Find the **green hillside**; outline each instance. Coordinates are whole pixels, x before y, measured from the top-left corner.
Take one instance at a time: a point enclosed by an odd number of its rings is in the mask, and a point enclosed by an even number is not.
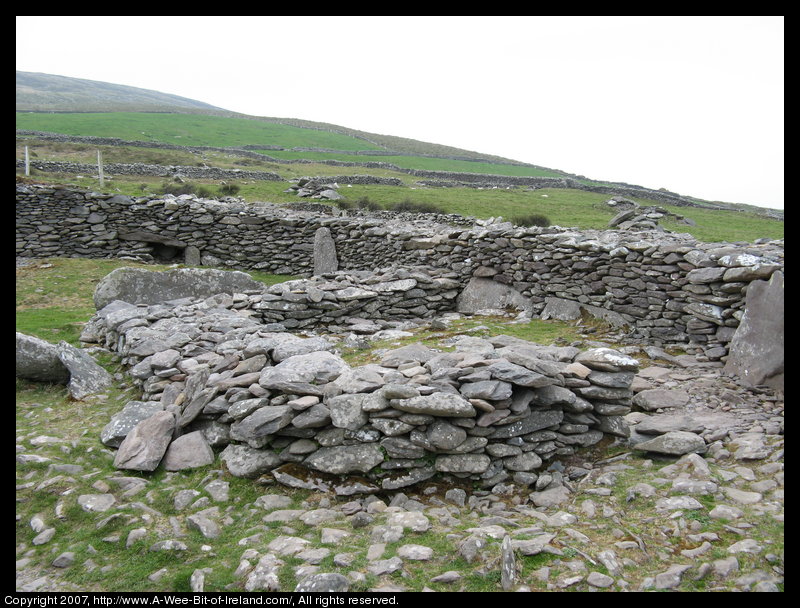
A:
[[[127,112],[89,113],[26,113],[18,112],[16,116],[16,129],[21,130],[31,130],[85,136],[112,137],[132,141],[156,142],[186,146],[240,147],[252,145],[279,146],[287,148],[302,147],[311,147],[353,151],[362,150],[381,150],[379,146],[354,137],[330,132],[249,119],[195,114]]]
[[[399,185],[355,185],[342,188],[343,204],[376,206],[390,209],[399,204],[417,204],[480,218],[495,217],[516,218],[538,214],[556,225],[603,229],[615,212],[606,203],[610,194],[562,188],[539,190],[517,187],[484,190],[458,186],[459,174],[471,173],[513,177],[568,177],[589,185],[587,180],[563,172],[470,151],[397,137],[367,133],[335,125],[294,119],[247,116],[152,91],[46,75],[28,79],[18,71],[16,130],[121,139],[125,141],[180,146],[175,148],[153,148],[132,143],[112,146],[80,141],[59,142],[51,139],[17,135],[17,161],[23,159],[26,146],[33,160],[94,164],[99,150],[106,163],[135,163],[174,166],[203,166],[277,173],[285,181],[308,176],[370,175],[396,179]],[[781,238],[783,233],[782,215],[726,204],[683,199],[678,207],[666,203],[658,191],[628,189],[624,194],[645,205],[658,204],[698,224],[664,225],[672,231],[689,232],[701,240],[751,240],[762,237]],[[235,179],[238,195],[248,202],[265,201],[284,203],[297,201],[295,194],[285,192],[286,182]],[[175,186],[158,177],[106,175],[114,191],[134,195],[173,192]],[[34,168],[33,179],[96,188],[98,184],[91,172],[82,174],[48,173]],[[451,188],[426,188],[409,170],[451,172]],[[187,191],[210,196],[225,194],[219,188],[232,185],[209,179],[198,179],[181,187]],[[78,94],[96,96],[104,111],[87,111],[98,104],[75,105]],[[49,112],[32,111],[38,103],[55,109]],[[228,150],[196,150],[202,147],[224,148]],[[592,185],[608,186],[613,184],[591,181]],[[154,111],[152,103],[166,104]],[[248,154],[234,151],[248,147]],[[332,160],[355,164],[351,167]]]

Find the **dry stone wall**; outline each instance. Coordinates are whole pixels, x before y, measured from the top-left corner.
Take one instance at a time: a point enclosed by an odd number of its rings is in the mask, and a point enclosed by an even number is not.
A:
[[[375,161],[363,161],[355,162],[336,160],[285,159],[268,156],[252,150],[285,150],[281,146],[258,145],[247,145],[240,148],[223,148],[207,146],[182,146],[156,142],[126,141],[121,139],[71,135],[18,130],[18,136],[28,136],[60,142],[76,142],[97,145],[126,146],[186,150],[194,152],[217,151],[283,164],[311,164],[320,163],[332,166],[377,168],[406,173],[421,178],[421,183],[434,187],[450,187],[454,186],[484,188],[526,187],[531,188],[564,188],[579,189],[612,195],[644,198],[667,204],[683,206],[700,206],[708,208],[724,208],[716,204],[700,201],[661,189],[655,190],[625,183],[613,183],[603,186],[588,184],[572,176],[554,177],[509,176],[501,175],[406,169],[390,163]],[[345,151],[314,148],[293,148],[293,150],[327,151],[354,155],[397,155],[394,151]],[[49,162],[45,163],[38,162],[32,165],[45,171],[74,172],[69,163]],[[150,175],[161,175],[156,167],[131,165],[118,168],[119,174],[137,174],[137,167],[143,167],[139,174]],[[202,168],[194,168],[193,174],[198,177],[207,177],[215,179],[213,170],[203,174]],[[442,155],[431,157],[461,160],[476,160],[457,156]],[[399,185],[401,181],[394,178],[385,178]],[[23,167],[22,161],[17,161],[17,168]],[[81,172],[89,172],[91,168],[83,168]]]
[[[783,266],[783,241],[761,241],[753,243],[700,243],[688,235],[622,231],[582,231],[560,228],[519,228],[505,223],[460,227],[423,220],[400,221],[364,216],[329,216],[289,210],[276,205],[224,203],[186,196],[161,198],[116,196],[68,189],[17,184],[17,257],[78,256],[168,260],[233,269],[256,269],[271,273],[310,276],[314,271],[314,239],[319,228],[327,228],[335,245],[339,269],[368,271],[391,266],[425,266],[448,270],[447,280],[459,283],[459,289],[478,279],[500,283],[524,298],[531,313],[565,319],[585,311],[631,328],[631,338],[659,343],[692,343],[702,348],[711,359],[722,358],[744,312],[745,294],[751,281],[767,279]]]

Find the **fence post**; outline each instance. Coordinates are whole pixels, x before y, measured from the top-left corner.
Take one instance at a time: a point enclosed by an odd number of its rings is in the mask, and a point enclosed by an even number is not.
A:
[[[104,185],[104,176],[103,171],[102,154],[98,148],[97,153],[97,160],[98,166],[99,182],[101,187],[105,186]]]
[[[25,149],[25,175],[27,178],[30,174],[29,148],[26,144]]]

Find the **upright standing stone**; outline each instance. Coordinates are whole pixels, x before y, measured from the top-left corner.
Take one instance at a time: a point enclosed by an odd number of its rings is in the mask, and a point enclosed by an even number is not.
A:
[[[752,281],[748,287],[745,313],[729,347],[729,354],[724,371],[733,374],[753,385],[766,384],[780,391],[784,390],[784,272],[776,271],[768,281]]]
[[[314,243],[314,275],[318,275],[326,273],[335,272],[338,270],[338,260],[336,252],[336,246],[330,231],[327,227],[321,227],[315,232]]]

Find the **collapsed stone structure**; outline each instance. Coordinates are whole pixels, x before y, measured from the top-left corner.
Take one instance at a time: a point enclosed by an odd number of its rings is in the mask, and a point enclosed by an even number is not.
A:
[[[303,338],[274,323],[271,304],[287,302],[287,293],[298,303],[313,295],[341,297],[344,304],[364,288],[356,282],[346,287],[347,273],[337,273],[314,280],[293,281],[256,293],[212,296],[139,306],[116,300],[103,307],[88,325],[81,339],[116,351],[142,388],[142,400],[129,403],[107,426],[101,438],[106,445],[119,448],[115,462],[120,469],[153,470],[162,463],[169,471],[211,464],[215,459],[212,448],[224,448],[219,456],[233,475],[252,478],[268,472],[287,485],[336,491],[340,494],[399,489],[444,472],[491,486],[508,479],[531,484],[545,459],[573,454],[576,448],[597,444],[606,433],[624,437],[628,432],[622,416],[630,411],[636,360],[609,349],[580,350],[570,347],[545,347],[503,335],[486,340],[461,336],[452,352],[441,352],[418,343],[386,352],[378,364],[352,367],[333,352],[334,344],[321,337]],[[384,273],[384,281],[370,283],[375,298],[400,299],[398,293],[427,286],[430,298],[453,280],[436,283],[441,270],[420,268]],[[313,313],[319,323],[343,312],[328,308]],[[364,475],[363,480],[342,480],[324,475]],[[403,310],[411,318],[423,312]]]
[[[462,338],[448,354],[417,345],[387,353],[379,365],[349,367],[323,337],[304,338],[286,331],[322,329],[371,333],[392,327],[397,320],[431,317],[459,308],[471,290],[537,315],[565,318],[585,311],[631,329],[632,335],[647,341],[693,343],[711,359],[722,358],[743,314],[747,286],[784,268],[782,242],[729,245],[699,243],[687,235],[517,227],[492,223],[466,228],[423,221],[391,222],[369,217],[324,216],[267,205],[225,204],[188,197],[134,198],[55,188],[17,185],[17,255],[166,258],[185,262],[315,276],[263,289],[244,282],[227,293],[133,304],[106,294],[81,339],[115,350],[143,388],[143,400],[132,402],[105,428],[103,442],[119,448],[115,465],[133,470],[178,469],[213,463],[213,447],[226,446],[221,455],[231,473],[250,478],[269,471],[282,483],[346,493],[401,488],[443,472],[491,486],[508,478],[529,482],[544,461],[599,442],[605,434],[626,436],[623,416],[630,411],[636,360],[612,350],[544,347],[505,336],[484,340]],[[321,474],[365,474],[365,480],[344,485]]]

